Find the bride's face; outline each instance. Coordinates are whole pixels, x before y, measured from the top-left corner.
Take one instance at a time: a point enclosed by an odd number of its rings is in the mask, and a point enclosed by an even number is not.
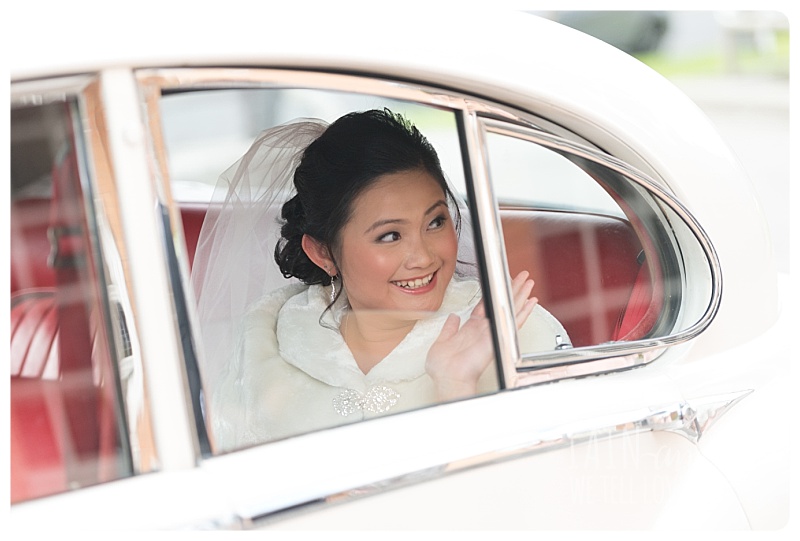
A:
[[[355,310],[437,311],[441,305],[445,291],[453,275],[456,264],[458,244],[457,236],[444,193],[434,178],[423,170],[413,170],[383,176],[354,200],[350,219],[339,234],[339,268],[351,307]]]

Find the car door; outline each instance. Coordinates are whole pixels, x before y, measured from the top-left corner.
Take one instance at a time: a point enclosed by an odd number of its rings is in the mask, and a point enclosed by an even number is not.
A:
[[[695,445],[699,420],[712,417],[740,399],[741,395],[708,397],[692,404],[659,368],[682,357],[682,347],[710,324],[719,303],[719,271],[712,245],[691,215],[660,186],[635,169],[598,151],[591,143],[539,117],[454,91],[386,79],[320,72],[199,68],[195,69],[111,70],[73,86],[79,112],[72,123],[98,138],[85,155],[84,188],[108,188],[85,211],[96,246],[123,252],[118,280],[99,289],[108,293],[100,307],[111,315],[109,298],[121,298],[136,385],[119,414],[128,425],[119,435],[132,464],[118,480],[13,506],[17,525],[45,512],[62,525],[87,525],[91,509],[93,526],[225,528],[276,527],[479,528],[501,523],[517,527],[599,527],[623,524],[646,527],[662,524],[687,497],[716,504],[686,515],[698,523],[739,525],[743,515],[727,483],[703,459]],[[206,403],[219,365],[205,349],[191,286],[193,252],[216,176],[241,153],[257,130],[297,116],[335,117],[347,110],[387,106],[405,111],[429,135],[442,156],[450,179],[464,197],[481,287],[493,325],[498,386],[496,392],[222,452],[216,448]],[[567,332],[546,351],[530,351],[516,332],[510,307],[509,270],[534,268],[543,306],[563,321]],[[121,336],[121,322],[107,316],[108,334]],[[39,87],[18,88],[20,99],[43,92]],[[102,229],[109,216],[119,217],[119,228]],[[115,498],[128,502],[128,509],[109,506]]]
[[[718,308],[721,276],[712,244],[692,216],[662,186],[631,166],[604,154],[585,140],[542,119],[440,89],[377,79],[315,72],[182,70],[149,73],[147,81],[162,89],[159,114],[164,132],[173,192],[186,191],[188,200],[180,203],[186,246],[193,246],[201,220],[186,217],[199,209],[188,193],[210,192],[211,180],[240,154],[258,130],[297,117],[319,116],[330,121],[350,110],[384,106],[407,112],[443,153],[448,176],[464,195],[480,266],[481,285],[495,323],[499,392],[242,449],[210,459],[202,466],[222,477],[245,524],[258,526],[363,524],[367,527],[446,526],[481,527],[498,519],[480,511],[486,506],[524,527],[569,527],[579,515],[586,525],[619,524],[623,519],[643,527],[657,525],[671,505],[687,495],[719,502],[714,518],[698,513],[690,519],[742,524],[741,510],[727,482],[704,463],[693,442],[698,436],[696,421],[722,412],[743,394],[707,398],[702,404],[691,404],[655,364],[681,357],[681,347],[708,326]],[[509,318],[508,276],[523,268],[532,269],[542,304],[564,323],[568,333],[544,352],[526,350]],[[239,145],[204,172],[186,158],[204,137],[191,123],[193,117],[201,127],[214,123],[208,115],[224,114],[228,124],[236,107],[248,112],[243,121],[201,148],[227,148],[232,138]],[[414,512],[403,524],[386,512],[396,504]],[[511,485],[517,492],[493,506],[490,499]],[[520,512],[531,500],[543,503],[533,514]],[[570,479],[554,496],[552,488],[556,478]],[[696,487],[689,481],[700,470],[705,482]],[[473,477],[482,479],[469,489],[460,484]],[[357,499],[344,507],[326,504]],[[485,470],[472,467],[499,463]]]

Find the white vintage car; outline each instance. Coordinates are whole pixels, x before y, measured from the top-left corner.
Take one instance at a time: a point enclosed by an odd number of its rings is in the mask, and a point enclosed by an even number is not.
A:
[[[564,26],[524,13],[436,11],[349,18],[343,13],[241,7],[237,17],[191,12],[170,21],[146,9],[124,12],[124,19],[74,28],[68,2],[37,35],[47,35],[47,48],[25,47],[25,26],[12,30],[20,49],[11,54],[10,284],[10,526],[13,531],[117,529],[781,529],[789,525],[790,442],[797,392],[792,393],[788,282],[776,272],[764,217],[743,168],[701,111],[670,83],[625,53]],[[241,155],[258,131],[296,117],[336,118],[345,111],[386,106],[411,118],[438,150],[448,177],[467,201],[484,296],[493,319],[498,392],[303,434],[223,453],[218,453],[204,401],[221,361],[204,351],[190,278],[197,237],[218,175]],[[522,268],[533,272],[538,300],[561,322],[570,336],[547,351],[526,351],[515,336],[508,278]]]

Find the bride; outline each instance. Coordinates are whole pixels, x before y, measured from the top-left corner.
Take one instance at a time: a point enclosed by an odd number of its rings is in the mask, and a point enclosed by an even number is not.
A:
[[[283,437],[496,390],[499,386],[493,364],[493,343],[474,270],[459,257],[461,213],[457,201],[444,176],[435,150],[411,123],[386,109],[346,114],[327,127],[322,121],[297,121],[262,132],[243,158],[221,175],[221,187],[227,193],[223,204],[210,209],[201,232],[193,275],[204,343],[206,392],[210,395],[209,417],[217,451],[224,451]],[[556,335],[567,336],[562,326],[531,297],[533,282],[525,271],[512,280],[517,325],[522,339],[533,349],[553,349]],[[274,259],[289,284],[273,290],[266,286],[267,255]],[[280,239],[268,237],[279,206]]]

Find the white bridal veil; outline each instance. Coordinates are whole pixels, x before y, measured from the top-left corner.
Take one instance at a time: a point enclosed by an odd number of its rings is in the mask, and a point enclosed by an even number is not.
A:
[[[216,380],[226,361],[231,358],[235,350],[237,329],[248,306],[267,292],[289,282],[281,274],[274,260],[274,250],[279,237],[278,221],[282,204],[291,196],[293,175],[305,148],[325,131],[328,123],[315,119],[301,119],[262,131],[244,155],[220,175],[199,236],[192,272],[192,282],[197,301],[203,345],[204,375],[207,386]]]

